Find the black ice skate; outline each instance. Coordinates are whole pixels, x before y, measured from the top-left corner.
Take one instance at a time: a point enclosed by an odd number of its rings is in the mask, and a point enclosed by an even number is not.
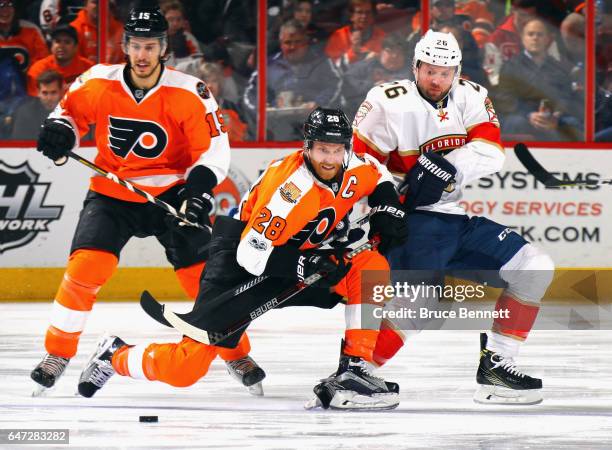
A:
[[[399,405],[399,387],[397,383],[387,382],[383,379],[372,374],[373,366],[361,358],[342,354],[337,372],[324,380],[313,388],[316,397],[305,405],[307,410],[321,405],[324,409],[367,410],[380,410],[393,409]]]
[[[474,397],[474,402],[488,404],[523,404],[528,405],[540,403],[543,399],[541,393],[542,383],[541,379],[531,377],[521,372],[517,367],[513,359],[491,351],[486,348],[487,340],[487,334],[482,332],[480,336],[481,344],[480,361],[476,377],[479,387]]]
[[[104,335],[99,341],[96,349],[90,358],[81,374],[79,379],[78,390],[79,394],[88,398],[92,397],[110,378],[115,372],[111,362],[113,354],[120,348],[127,345],[124,341],[115,336]]]
[[[48,389],[54,386],[56,382],[64,372],[70,360],[69,359],[49,354],[46,354],[42,361],[35,367],[31,373],[31,378],[40,385],[34,391],[32,395],[34,396],[38,396],[42,394]]]
[[[249,393],[256,396],[262,396],[264,395],[261,381],[265,378],[266,374],[250,356],[248,356],[235,360],[225,361],[227,368],[229,374],[238,381],[248,388]]]

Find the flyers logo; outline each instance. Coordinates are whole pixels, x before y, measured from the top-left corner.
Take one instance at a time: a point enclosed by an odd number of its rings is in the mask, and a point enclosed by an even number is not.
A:
[[[167,133],[161,126],[154,122],[120,118],[109,116],[109,147],[115,154],[125,159],[131,151],[140,158],[153,159],[161,155],[166,148],[168,141]]]

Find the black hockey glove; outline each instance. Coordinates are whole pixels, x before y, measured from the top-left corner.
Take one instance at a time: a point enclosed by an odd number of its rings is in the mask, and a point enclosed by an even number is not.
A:
[[[313,285],[320,288],[330,288],[339,283],[342,278],[347,274],[352,266],[352,264],[347,262],[343,257],[344,249],[335,249],[333,250],[318,250],[306,252],[298,258],[298,263],[296,269],[297,278],[301,281],[316,273],[322,273],[323,277]]]
[[[302,281],[317,272],[325,272],[325,276],[313,285],[322,288],[328,288],[336,285],[350,270],[351,266],[342,256],[346,251],[343,249],[301,251],[290,245],[283,245],[274,248],[267,261],[265,273],[270,276],[277,277],[288,278],[295,281]]]
[[[183,214],[189,221],[200,224],[204,226],[211,226],[209,215],[214,208],[214,198],[212,194],[212,190],[217,183],[216,175],[208,168],[204,166],[196,166],[191,172],[188,177],[184,188],[179,191],[180,208],[179,212]]]
[[[67,160],[68,153],[74,146],[76,141],[75,132],[71,124],[65,119],[54,118],[52,119],[45,119],[40,131],[37,144],[37,150],[47,157],[54,161],[58,165],[63,165]]]
[[[398,196],[392,183],[390,182],[382,182],[368,198],[368,203],[372,208],[369,221],[370,229],[368,236],[369,240],[377,233],[381,239],[378,248],[379,252],[384,254],[391,248],[401,245],[406,239],[408,235],[408,228],[406,222],[406,215],[400,203]]]
[[[447,160],[441,155],[433,152],[424,153],[418,158],[417,163],[405,176],[404,180],[399,188],[399,192],[405,195],[404,206],[407,211],[411,211],[417,207],[429,205],[437,203],[441,198],[444,191],[450,187],[455,182],[456,168]]]

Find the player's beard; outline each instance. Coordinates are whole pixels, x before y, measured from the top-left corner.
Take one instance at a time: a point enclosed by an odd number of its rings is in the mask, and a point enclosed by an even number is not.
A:
[[[134,77],[141,80],[147,80],[154,76],[161,63],[160,59],[157,59],[157,61],[153,67],[148,71],[139,73],[136,69],[134,64],[130,64],[131,66],[131,72]]]

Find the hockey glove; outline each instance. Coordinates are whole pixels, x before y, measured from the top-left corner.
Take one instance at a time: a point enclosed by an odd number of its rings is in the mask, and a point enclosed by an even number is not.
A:
[[[418,158],[417,163],[406,175],[403,182],[400,186],[399,191],[401,194],[405,194],[404,206],[407,211],[411,211],[417,207],[429,205],[437,203],[441,198],[445,190],[450,189],[455,181],[456,169],[452,164],[441,155],[433,152],[424,153]]]
[[[52,118],[44,121],[39,134],[37,145],[37,150],[47,157],[54,161],[58,165],[63,165],[67,160],[68,153],[74,146],[76,141],[75,132],[71,124],[66,119]]]
[[[208,168],[204,166],[196,166],[191,172],[188,177],[184,188],[179,191],[179,197],[181,204],[179,212],[183,214],[187,220],[206,226],[211,226],[209,215],[214,208],[214,198],[212,194],[212,190],[217,183],[217,179],[214,173]]]
[[[408,229],[406,223],[406,215],[400,203],[398,196],[392,183],[390,182],[383,182],[377,186],[376,190],[369,196],[368,202],[371,207],[369,223],[370,229],[367,239],[371,239],[373,235],[378,234],[380,238],[378,249],[380,253],[385,253],[392,248],[401,245],[406,239],[408,235]]]
[[[298,258],[297,273],[297,278],[301,281],[316,273],[320,273],[324,276],[313,285],[320,288],[330,288],[339,283],[342,278],[348,273],[352,265],[343,258],[344,250],[340,249],[332,250],[318,250],[305,253]]]

